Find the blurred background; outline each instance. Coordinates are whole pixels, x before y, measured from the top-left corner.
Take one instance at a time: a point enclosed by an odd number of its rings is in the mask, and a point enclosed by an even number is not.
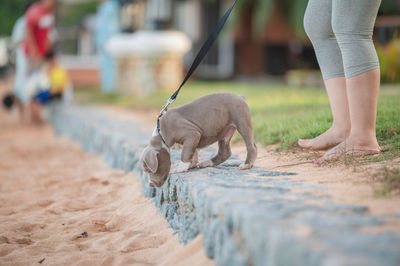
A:
[[[108,80],[105,91],[120,91],[125,93],[146,94],[158,89],[174,90],[182,77],[182,71],[189,66],[203,42],[232,1],[202,0],[114,0],[103,1],[83,0],[59,0],[56,9],[57,46],[61,54],[61,63],[67,69],[70,79],[76,88],[88,86],[101,86],[104,71],[114,73]],[[196,78],[211,80],[272,78],[284,81],[291,85],[315,86],[322,83],[313,49],[304,31],[302,20],[308,0],[240,0],[224,31],[203,62],[195,73]],[[400,0],[384,0],[377,19],[374,36],[381,64],[383,82],[400,82]],[[1,1],[0,8],[0,65],[2,76],[9,74],[14,62],[13,57],[13,48],[10,38],[14,23],[23,15],[24,7],[29,1],[23,0]],[[154,84],[148,84],[155,79],[160,80]],[[102,64],[108,66],[102,71]],[[151,74],[146,72],[158,72]]]
[[[153,212],[137,194],[136,178],[105,168],[92,154],[88,157],[73,143],[58,137],[46,121],[65,132],[83,132],[72,136],[93,141],[81,144],[87,150],[94,146],[100,147],[107,162],[124,161],[130,168],[130,149],[139,149],[142,142],[135,139],[144,133],[133,134],[132,141],[124,141],[131,127],[155,128],[157,116],[165,102],[178,87],[200,48],[233,0],[0,0],[0,98],[3,104],[0,108],[0,234],[1,265],[11,261],[9,265],[49,264],[92,264],[93,257],[103,264],[147,262],[147,257],[157,259],[152,264],[160,263],[159,254],[168,253],[167,264],[174,255],[181,265],[187,261],[167,236],[171,234],[166,224],[157,224],[149,214]],[[355,254],[365,261],[376,263],[394,260],[390,253],[396,248],[385,246],[396,237],[392,231],[399,231],[400,159],[400,0],[383,0],[375,25],[374,40],[380,61],[382,84],[379,97],[376,126],[376,132],[382,154],[364,157],[343,156],[343,162],[333,162],[324,167],[316,167],[311,161],[320,157],[321,153],[299,150],[298,139],[314,138],[330,128],[333,121],[330,106],[312,46],[304,31],[303,19],[308,0],[239,0],[219,37],[171,107],[179,106],[211,93],[228,92],[245,96],[251,112],[254,135],[259,150],[258,165],[273,171],[298,172],[292,182],[286,174],[280,181],[274,176],[267,188],[294,205],[284,211],[283,220],[296,219],[295,236],[306,240],[313,230],[317,235],[306,244],[323,243],[327,248],[341,242],[346,244],[340,250]],[[282,239],[273,226],[264,232],[279,244],[268,251],[272,254],[293,237],[285,232]],[[35,47],[45,47],[40,55],[33,53],[32,29],[40,36]],[[342,239],[334,231],[324,234],[324,224],[351,234]],[[336,252],[322,261],[329,262],[344,261],[347,257]],[[367,246],[373,239],[363,233],[379,234],[379,249]],[[233,137],[236,150],[244,154],[244,143],[238,134]],[[290,256],[309,253],[296,242]],[[287,201],[268,201],[267,197],[258,201],[276,208]],[[176,203],[172,202],[161,213],[169,217]],[[194,216],[173,216],[188,225]],[[216,233],[225,234],[226,225],[216,223]],[[190,257],[200,242],[188,245]],[[307,224],[309,219],[316,219],[316,230]],[[257,185],[256,176],[251,176],[249,187]],[[361,258],[360,251],[370,252],[372,257]],[[307,195],[299,206],[296,195]],[[320,237],[333,237],[329,242],[320,242]],[[274,211],[271,224],[281,214]],[[293,210],[300,214],[292,215],[286,210]],[[200,252],[194,258],[199,265]],[[294,195],[282,194],[291,189]],[[228,243],[227,248],[234,247],[235,243]],[[225,186],[220,179],[217,186]],[[358,247],[359,241],[368,241]],[[163,235],[153,234],[155,229]],[[107,136],[116,133],[115,139]]]
[[[65,84],[67,79],[73,89],[75,101],[87,104],[108,105],[125,108],[144,115],[150,123],[154,123],[154,118],[173,91],[177,89],[198,51],[225,11],[232,4],[230,0],[40,0],[47,3],[56,3],[54,11],[55,27],[51,32],[57,58],[55,76],[63,78],[57,84]],[[303,18],[308,0],[239,0],[232,14],[220,35],[194,74],[192,80],[186,84],[175,105],[183,104],[209,93],[226,92],[246,95],[252,115],[256,141],[264,145],[277,144],[279,148],[297,147],[297,138],[309,138],[317,136],[329,128],[332,123],[332,116],[321,76],[312,46],[304,31]],[[382,82],[377,115],[377,137],[386,152],[382,155],[385,159],[400,156],[400,0],[383,0],[375,25],[374,40],[380,61]],[[15,89],[16,56],[18,49],[11,36],[29,1],[25,0],[15,0],[0,2],[0,91]]]

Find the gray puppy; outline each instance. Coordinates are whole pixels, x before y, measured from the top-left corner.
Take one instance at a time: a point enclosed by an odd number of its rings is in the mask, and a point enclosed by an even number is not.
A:
[[[168,110],[160,119],[161,135],[155,130],[149,144],[144,150],[142,154],[142,169],[149,174],[150,187],[159,187],[163,185],[169,174],[171,166],[170,147],[177,143],[183,145],[181,156],[182,163],[181,167],[171,171],[171,173],[183,172],[195,167],[201,168],[219,165],[225,161],[231,156],[230,141],[237,128],[245,142],[247,150],[247,157],[245,163],[239,166],[240,170],[249,169],[252,167],[257,156],[257,148],[254,141],[253,131],[250,111],[244,97],[228,93],[218,93],[204,96],[188,104]],[[218,141],[219,149],[217,155],[211,159],[200,163],[198,161],[197,149],[206,147]]]

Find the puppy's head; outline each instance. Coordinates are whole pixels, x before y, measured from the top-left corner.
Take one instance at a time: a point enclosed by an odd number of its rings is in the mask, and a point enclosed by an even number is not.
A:
[[[144,150],[141,157],[142,169],[149,174],[149,185],[152,187],[161,187],[167,179],[171,167],[171,163],[170,154],[167,148],[163,147],[161,140],[159,136],[153,136],[149,144]]]

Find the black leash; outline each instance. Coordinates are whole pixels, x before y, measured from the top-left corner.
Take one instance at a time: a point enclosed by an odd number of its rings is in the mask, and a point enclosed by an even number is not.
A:
[[[160,125],[160,119],[167,110],[168,106],[173,103],[176,99],[180,91],[186,82],[190,77],[196,69],[203,59],[208,52],[214,42],[225,24],[235,5],[238,0],[235,0],[228,10],[226,11],[224,15],[219,21],[216,27],[203,45],[197,55],[192,64],[183,81],[179,87],[167,101],[165,105],[163,106],[161,111],[157,118],[157,131],[159,135],[164,143],[168,147],[164,139],[161,134]]]

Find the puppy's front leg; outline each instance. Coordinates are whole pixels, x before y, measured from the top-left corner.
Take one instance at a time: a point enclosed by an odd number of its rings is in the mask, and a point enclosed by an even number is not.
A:
[[[187,172],[189,169],[196,168],[198,164],[198,153],[197,149],[196,149],[191,162],[177,162],[177,164],[171,169],[170,174],[174,174],[178,173]]]
[[[198,157],[197,148],[200,138],[200,133],[196,132],[192,132],[189,136],[185,138],[181,155],[181,159],[183,163],[182,163],[178,166],[173,168],[170,172],[171,173],[178,173],[185,172],[192,168],[197,167],[198,161]]]
[[[189,170],[190,166],[191,163],[178,162],[177,164],[173,166],[174,167],[170,170],[170,174],[174,174],[186,172]]]
[[[193,155],[191,163],[189,167],[189,169],[196,168],[198,164],[199,159],[198,152],[197,147]]]

